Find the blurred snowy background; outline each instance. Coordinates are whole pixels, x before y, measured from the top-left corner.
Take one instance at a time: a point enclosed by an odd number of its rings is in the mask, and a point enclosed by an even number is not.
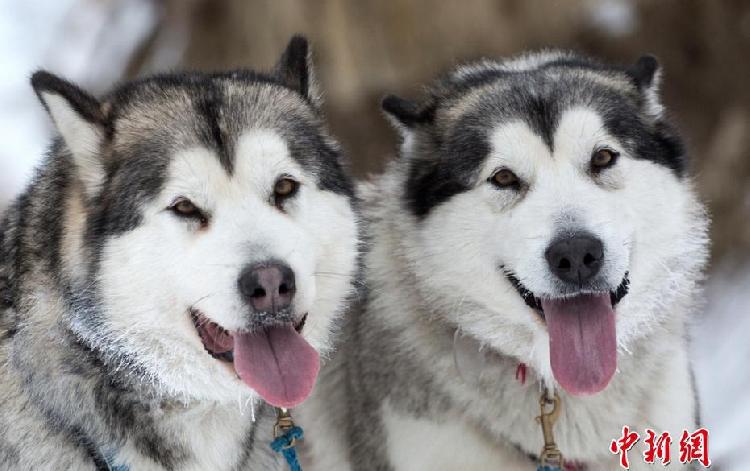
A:
[[[415,96],[420,85],[455,63],[483,56],[498,56],[546,46],[574,48],[614,62],[629,63],[645,52],[657,54],[665,70],[663,97],[689,142],[696,182],[713,215],[713,256],[707,284],[707,300],[694,324],[692,348],[705,425],[710,429],[714,470],[731,471],[746,469],[744,453],[750,446],[750,199],[750,2],[743,0],[567,0],[470,0],[458,1],[408,0],[266,0],[0,0],[0,210],[22,189],[46,148],[52,130],[27,81],[33,70],[42,67],[62,75],[97,93],[105,91],[116,81],[146,73],[184,67],[213,70],[231,67],[270,67],[292,33],[303,32],[313,40],[333,131],[341,138],[359,177],[378,171],[394,151],[395,137],[378,111],[378,102],[386,91]]]

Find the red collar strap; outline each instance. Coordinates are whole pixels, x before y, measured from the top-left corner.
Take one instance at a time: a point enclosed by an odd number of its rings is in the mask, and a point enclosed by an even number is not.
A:
[[[523,385],[525,385],[526,379],[527,365],[522,362],[518,364],[515,375],[515,379],[521,383]]]

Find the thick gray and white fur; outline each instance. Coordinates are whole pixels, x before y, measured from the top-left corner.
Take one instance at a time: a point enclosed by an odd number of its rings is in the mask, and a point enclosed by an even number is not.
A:
[[[672,433],[672,466],[680,467],[677,442],[683,429],[694,431],[699,419],[689,360],[686,323],[696,306],[707,249],[707,216],[692,187],[682,142],[668,121],[659,98],[660,68],[654,57],[645,56],[629,67],[608,66],[570,52],[546,51],[501,61],[485,61],[457,68],[434,83],[419,102],[390,96],[383,101],[384,110],[401,134],[400,157],[362,191],[368,245],[364,276],[369,292],[360,312],[347,318],[342,346],[320,376],[318,390],[303,410],[312,470],[533,470],[544,443],[539,422],[541,392],[560,394],[562,409],[553,435],[567,462],[586,470],[620,470],[618,459],[608,448],[626,425],[644,436],[645,428]],[[616,317],[616,369],[606,388],[594,394],[574,395],[559,386],[551,367],[549,334],[541,302],[609,292]],[[573,282],[562,278],[547,256],[554,243],[581,236],[600,245],[597,272]],[[630,453],[631,469],[653,469],[643,461],[643,440]],[[528,366],[525,384],[515,377],[520,363]]]
[[[31,183],[4,215],[0,235],[0,470],[105,470],[111,468],[137,470],[284,470],[286,465],[270,449],[275,412],[238,378],[226,357],[212,358],[199,335],[195,317],[231,332],[243,332],[276,322],[293,324],[308,343],[323,355],[329,351],[334,323],[351,298],[358,265],[357,221],[353,191],[338,145],[326,130],[306,39],[294,37],[273,72],[180,73],[160,75],[125,83],[98,99],[53,74],[37,72],[31,82],[59,134]],[[247,266],[275,263],[294,275],[293,298],[277,320],[251,307],[237,280]]]

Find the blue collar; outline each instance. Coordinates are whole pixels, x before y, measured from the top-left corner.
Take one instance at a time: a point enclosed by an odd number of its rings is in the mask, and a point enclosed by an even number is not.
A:
[[[296,451],[296,445],[298,441],[303,439],[303,430],[294,424],[288,411],[285,409],[277,408],[277,422],[274,428],[274,439],[270,447],[276,452],[281,454],[285,459],[291,471],[302,471],[301,467],[298,461]],[[104,450],[100,449],[96,451],[96,455],[92,456],[97,464],[97,471],[130,471],[129,465],[125,464],[115,464],[115,458],[118,450],[111,448]],[[93,452],[96,450],[89,450]]]

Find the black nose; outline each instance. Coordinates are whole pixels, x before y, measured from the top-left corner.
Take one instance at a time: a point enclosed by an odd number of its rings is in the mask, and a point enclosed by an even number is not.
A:
[[[246,302],[250,304],[255,311],[276,313],[290,306],[296,290],[294,272],[287,265],[276,262],[270,262],[249,266],[242,271],[238,280],[239,290]]]
[[[545,251],[545,257],[552,272],[563,281],[580,286],[598,273],[602,265],[604,252],[604,247],[601,240],[589,234],[580,233],[555,240]]]

